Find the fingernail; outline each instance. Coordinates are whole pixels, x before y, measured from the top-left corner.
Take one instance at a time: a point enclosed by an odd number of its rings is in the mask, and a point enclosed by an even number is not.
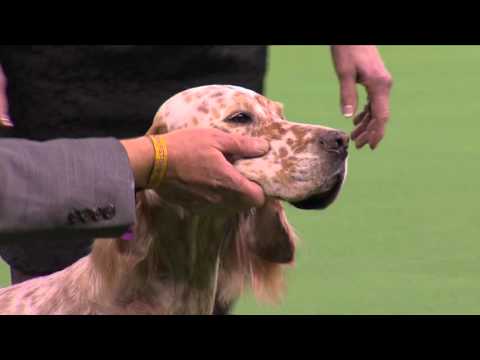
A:
[[[261,139],[255,139],[255,145],[256,150],[263,153],[268,151],[270,147],[269,143],[265,140]]]
[[[349,105],[347,105],[343,107],[343,114],[345,117],[349,117],[353,116],[353,106]]]
[[[12,127],[13,127],[13,123],[9,117],[8,115],[3,115],[1,116],[0,117],[0,123],[5,126]]]

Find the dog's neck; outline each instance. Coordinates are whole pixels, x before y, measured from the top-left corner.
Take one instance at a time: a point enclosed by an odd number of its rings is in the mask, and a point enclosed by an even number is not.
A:
[[[227,229],[231,229],[235,217],[203,216],[195,215],[182,208],[173,208],[162,202],[153,191],[144,191],[139,197],[137,212],[139,221],[135,227],[135,238],[131,240],[114,239],[110,240],[99,239],[95,243],[91,258],[94,270],[101,279],[104,306],[130,308],[136,313],[179,314],[209,314],[213,311],[219,268],[220,254],[228,239]]]

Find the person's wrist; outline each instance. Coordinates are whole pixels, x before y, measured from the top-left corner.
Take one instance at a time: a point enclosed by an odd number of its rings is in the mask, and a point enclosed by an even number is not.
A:
[[[147,135],[147,137],[153,147],[154,151],[154,158],[153,167],[147,182],[147,188],[156,189],[160,188],[160,187],[165,180],[169,163],[168,157],[167,143],[165,137],[162,135]]]
[[[154,148],[151,141],[145,136],[137,138],[119,141],[124,147],[127,153],[134,178],[136,188],[146,188],[153,168],[154,160]]]

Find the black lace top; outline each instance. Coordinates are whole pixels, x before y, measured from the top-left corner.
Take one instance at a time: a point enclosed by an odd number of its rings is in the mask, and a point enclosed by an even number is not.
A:
[[[262,93],[266,62],[266,47],[261,46],[96,46],[4,46],[0,48],[0,61],[8,81],[8,94],[11,117],[16,126],[2,136],[44,140],[62,137],[72,138],[112,136],[122,138],[141,135],[148,129],[159,106],[168,98],[178,92],[190,87],[216,83],[240,85]],[[89,252],[91,239],[65,239],[61,241],[34,239],[20,243],[13,240],[7,244],[0,244],[0,256],[18,270],[31,275],[47,274],[64,268]]]

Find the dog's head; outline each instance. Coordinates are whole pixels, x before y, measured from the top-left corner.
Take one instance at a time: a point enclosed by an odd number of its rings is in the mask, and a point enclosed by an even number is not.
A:
[[[163,133],[188,127],[216,128],[227,132],[263,138],[270,143],[271,150],[264,157],[249,159],[232,159],[236,168],[249,179],[258,183],[263,189],[267,197],[276,198],[287,201],[297,207],[304,209],[323,209],[334,201],[345,178],[348,141],[348,136],[343,132],[330,128],[291,122],[284,117],[282,104],[270,100],[250,90],[234,86],[218,85],[211,85],[189,89],[174,96],[162,105],[156,115],[149,133],[154,134]]]
[[[234,240],[230,242],[222,260],[222,269],[219,275],[219,286],[220,296],[227,300],[238,295],[240,278],[246,274],[250,276],[254,286],[272,297],[278,297],[281,287],[280,264],[292,263],[295,246],[295,235],[286,218],[286,214],[279,200],[287,201],[300,209],[323,209],[334,201],[342,186],[346,173],[348,137],[345,133],[330,128],[291,122],[285,118],[282,105],[245,88],[226,85],[211,85],[189,89],[175,95],[161,106],[148,133],[159,134],[185,128],[216,128],[226,132],[262,138],[270,142],[270,151],[262,157],[247,159],[229,159],[242,174],[262,187],[266,196],[266,203],[262,208],[252,209],[247,214],[239,214]],[[238,281],[232,280],[232,276],[237,276]]]

